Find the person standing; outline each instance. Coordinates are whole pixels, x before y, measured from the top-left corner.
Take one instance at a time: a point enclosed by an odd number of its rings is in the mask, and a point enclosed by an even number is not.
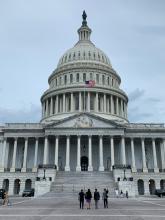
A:
[[[104,208],[108,208],[108,188],[107,190],[105,189],[104,189],[102,197],[103,199],[104,204]]]
[[[9,200],[8,196],[8,192],[5,192],[4,194],[4,198],[3,205],[6,206],[8,205]]]
[[[85,195],[82,189],[81,190],[79,193],[79,197],[80,209],[83,209],[84,207],[84,199]]]
[[[87,205],[87,209],[90,209],[92,196],[90,189],[89,188],[85,195],[85,197]]]
[[[128,191],[126,191],[126,197],[128,200]]]
[[[116,198],[120,197],[119,196],[119,191],[116,187],[115,192]]]
[[[100,193],[96,190],[98,189],[95,189],[94,196],[95,205],[95,209],[98,209],[98,202],[100,199]]]

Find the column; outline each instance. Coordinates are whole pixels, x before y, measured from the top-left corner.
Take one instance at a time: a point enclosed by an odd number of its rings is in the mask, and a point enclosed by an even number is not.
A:
[[[59,145],[59,138],[57,135],[55,138],[55,164],[57,168],[57,170],[59,170],[58,163],[58,159]]]
[[[1,142],[1,139],[0,141],[1,143],[0,143],[2,147],[2,156],[1,161],[0,172],[4,172],[5,164],[5,157],[7,142],[7,138],[4,138],[3,142]]]
[[[109,113],[110,112],[109,107],[109,97],[108,95],[106,104],[107,106],[107,113]]]
[[[87,106],[87,111],[90,112],[90,92],[87,93],[88,96],[87,101],[88,99]]]
[[[124,117],[123,108],[123,100],[121,98],[121,116]]]
[[[73,100],[73,93],[71,93],[71,112],[75,111],[74,110],[74,106],[72,105],[74,105]]]
[[[156,173],[160,172],[159,171],[157,163],[157,158],[156,151],[155,140],[156,139],[152,138],[152,143],[153,153],[154,167],[154,172]]]
[[[116,114],[119,115],[119,99],[120,98],[116,97]]]
[[[48,136],[45,136],[44,150],[43,160],[43,164],[46,165],[48,162]]]
[[[82,96],[80,91],[79,93],[79,112],[83,111],[82,110]]]
[[[79,138],[81,138],[78,134],[77,139],[77,164],[76,171],[81,171],[80,160],[81,154],[80,149],[81,151],[80,145],[81,147],[80,143],[81,139]]]
[[[92,162],[92,136],[88,136],[88,154],[89,160],[88,171],[93,171]]]
[[[145,147],[144,138],[141,139],[142,149],[142,158],[143,168],[143,172],[148,172],[148,170],[146,166],[146,160],[145,151]]]
[[[162,168],[164,171],[165,167],[165,139],[162,139],[161,146],[161,160]]]
[[[66,146],[66,160],[65,171],[70,171],[70,136],[67,136],[67,138],[66,143],[67,141]]]
[[[27,164],[27,157],[28,143],[28,138],[25,138],[25,142],[24,151],[23,164],[23,168],[22,166],[21,172],[26,172]]]
[[[37,137],[35,140],[35,149],[34,162],[33,171],[32,169],[33,172],[37,172],[37,166],[38,152],[38,141],[39,141]]]
[[[111,95],[111,114],[114,114],[114,106],[113,95]]]
[[[134,147],[134,140],[135,139],[131,138],[131,152],[132,166],[132,172],[136,172],[137,171],[135,162],[135,158]]]
[[[99,163],[100,161],[99,167],[99,171],[104,171],[103,160],[103,136],[99,136]]]
[[[95,111],[98,112],[98,93],[96,91],[95,104]]]
[[[17,138],[15,138],[14,141],[14,148],[13,152],[12,165],[10,169],[10,172],[15,172],[16,159],[17,147]]]
[[[56,107],[55,105],[56,109],[55,113],[56,111],[56,115],[58,113],[58,109],[59,99],[59,95],[56,95]]]
[[[51,97],[50,108],[50,115],[53,115],[53,97]]]
[[[65,92],[63,95],[63,112],[67,111],[66,110],[65,97]]]
[[[114,138],[112,137],[110,137],[111,147],[111,172],[113,170],[114,162],[115,162],[114,159]]]
[[[106,113],[106,94],[104,92],[104,113]]]
[[[48,105],[48,99],[47,97],[46,104],[46,118],[49,114]]]
[[[125,147],[125,138],[123,135],[121,138],[121,155],[122,161],[122,165],[126,165],[126,160]]]

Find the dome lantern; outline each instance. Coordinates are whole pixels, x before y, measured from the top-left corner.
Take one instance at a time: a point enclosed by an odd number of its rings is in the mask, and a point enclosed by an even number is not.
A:
[[[87,16],[85,11],[83,11],[82,18],[83,18],[82,25],[78,30],[79,37],[79,41],[90,41],[90,36],[92,31],[91,30],[87,25],[87,21],[86,20]]]

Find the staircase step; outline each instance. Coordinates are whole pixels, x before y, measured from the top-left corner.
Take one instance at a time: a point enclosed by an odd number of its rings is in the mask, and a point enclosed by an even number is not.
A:
[[[108,188],[109,192],[112,198],[114,196],[114,192],[115,184],[113,178],[112,172],[72,172],[74,171],[69,172],[65,172],[59,171],[56,176],[55,182],[52,183],[51,188],[51,193],[53,194],[60,193],[64,193],[68,194],[71,193],[75,193],[77,194],[82,188],[85,192],[89,187],[93,193],[95,189],[96,187],[102,193],[104,188]]]

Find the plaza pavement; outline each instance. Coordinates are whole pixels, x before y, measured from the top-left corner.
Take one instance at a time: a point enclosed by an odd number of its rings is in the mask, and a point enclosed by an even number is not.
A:
[[[85,210],[80,210],[77,198],[77,196],[71,196],[73,195],[66,196],[62,194],[60,195],[47,195],[39,198],[26,198],[16,197],[10,198],[12,205],[7,207],[1,206],[0,209],[0,220],[48,220],[80,220],[84,219],[93,220],[101,220],[99,219],[108,220],[143,220],[154,220],[165,219],[165,198],[146,198],[146,197],[134,199],[132,198],[128,199],[124,198],[109,198],[109,209],[103,209],[103,203],[100,199],[99,209],[97,210],[94,209],[94,203],[92,200],[92,206],[91,210],[83,209]]]

